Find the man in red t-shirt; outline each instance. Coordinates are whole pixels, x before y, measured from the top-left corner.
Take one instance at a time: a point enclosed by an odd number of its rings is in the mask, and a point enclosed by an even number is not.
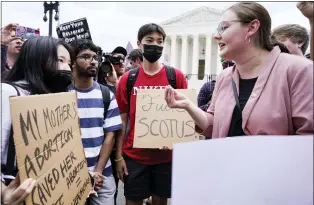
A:
[[[124,183],[124,192],[127,205],[143,205],[143,200],[151,196],[155,205],[167,205],[167,198],[171,198],[171,180],[172,150],[148,149],[133,148],[136,106],[136,92],[138,88],[155,89],[162,89],[169,85],[166,71],[166,67],[162,64],[160,59],[162,52],[166,35],[162,27],[156,24],[152,23],[141,26],[138,32],[138,45],[143,54],[143,63],[138,71],[138,75],[130,95],[130,108],[129,105],[129,98],[127,90],[127,83],[130,72],[125,73],[121,78],[119,82],[116,97],[121,114],[122,121],[125,129],[128,117],[130,118],[130,128],[125,140],[124,134],[120,134],[117,139],[117,150],[116,155],[117,169],[119,177]],[[186,78],[180,70],[174,68],[176,80],[176,85],[178,89],[187,89],[187,84]]]

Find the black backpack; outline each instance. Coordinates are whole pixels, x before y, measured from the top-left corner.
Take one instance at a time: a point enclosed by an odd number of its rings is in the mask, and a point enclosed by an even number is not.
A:
[[[139,71],[140,67],[133,69],[129,71],[129,73],[127,81],[127,94],[129,105],[130,107],[130,99],[131,93],[138,76]],[[176,79],[176,75],[175,70],[173,67],[169,66],[166,65],[166,73],[169,84],[175,89],[177,88]]]
[[[100,89],[102,93],[103,100],[104,106],[104,118],[105,120],[106,116],[110,103],[111,100],[110,95],[110,91],[108,87],[103,85],[99,84],[100,85]]]

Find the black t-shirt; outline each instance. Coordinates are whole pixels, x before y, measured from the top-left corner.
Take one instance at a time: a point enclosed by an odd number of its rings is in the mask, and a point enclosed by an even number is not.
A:
[[[236,105],[233,112],[233,113],[231,122],[228,134],[228,136],[241,136],[245,135],[245,134],[242,128],[242,111],[244,108],[251,94],[257,80],[257,78],[252,78],[254,79],[240,79],[239,84],[239,101],[241,109],[240,111]]]

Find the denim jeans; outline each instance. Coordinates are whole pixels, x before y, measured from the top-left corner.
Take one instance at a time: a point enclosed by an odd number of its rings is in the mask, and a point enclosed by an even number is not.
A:
[[[105,177],[103,187],[99,190],[97,191],[98,197],[94,196],[91,197],[90,201],[91,205],[114,205],[114,195],[116,191],[116,186],[115,181],[113,175],[109,175],[111,176]]]

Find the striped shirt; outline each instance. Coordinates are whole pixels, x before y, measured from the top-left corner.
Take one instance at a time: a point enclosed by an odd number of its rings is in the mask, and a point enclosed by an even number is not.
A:
[[[98,160],[101,148],[105,138],[104,134],[110,132],[114,132],[118,130],[122,129],[122,123],[119,110],[117,104],[114,93],[110,92],[110,103],[105,119],[104,118],[104,105],[103,100],[102,93],[100,89],[100,85],[94,81],[93,86],[89,89],[85,90],[81,90],[77,88],[72,85],[70,88],[71,91],[77,91],[78,103],[78,110],[80,121],[81,131],[82,137],[82,141],[89,171],[93,172],[95,170]],[[112,172],[111,162],[109,158],[108,161],[103,171],[103,176],[110,176]]]

